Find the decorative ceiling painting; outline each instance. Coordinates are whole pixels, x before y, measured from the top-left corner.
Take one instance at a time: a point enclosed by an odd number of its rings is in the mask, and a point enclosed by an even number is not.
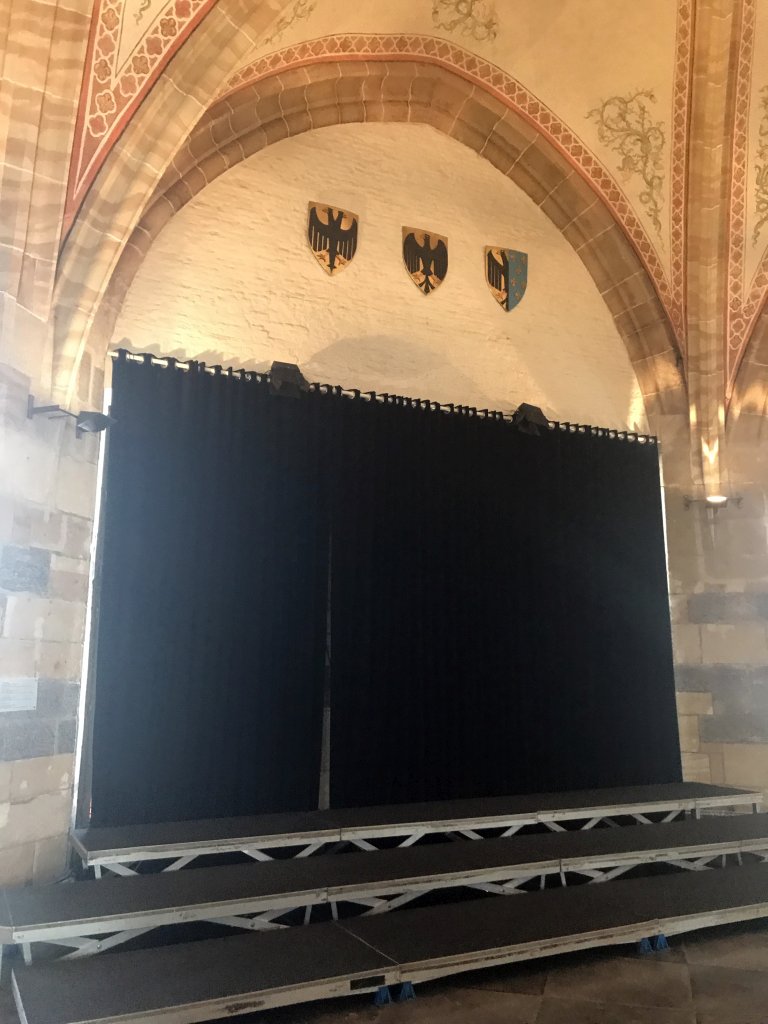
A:
[[[316,0],[295,0],[287,12],[278,18],[273,27],[259,44],[266,47],[276,46],[281,42],[286,31],[298,23],[305,21],[312,13],[316,6]]]
[[[449,33],[457,32],[468,39],[480,43],[494,40],[498,34],[499,20],[495,4],[490,0],[432,0],[432,17],[435,28],[444,30]]]
[[[513,11],[499,0],[366,0],[343,5],[327,0],[270,0],[259,7],[262,26],[247,54],[210,101],[211,106],[238,89],[285,70],[330,60],[367,61],[419,60],[445,67],[487,91],[538,128],[605,201],[647,267],[683,348],[685,332],[685,233],[692,38],[695,0],[647,0],[645,4],[623,3],[620,15],[602,0],[520,0]],[[212,8],[217,0],[95,0],[66,204],[65,229],[69,227],[98,170],[125,125],[177,49]],[[733,155],[728,252],[728,320],[725,343],[729,394],[744,347],[768,292],[768,49],[768,0],[740,0],[739,53],[734,95]]]
[[[763,232],[768,224],[768,82],[759,89],[757,96],[757,111],[758,121],[757,125],[755,150],[754,215],[751,236],[752,251],[756,250],[763,240]]]
[[[626,95],[610,97],[588,112],[587,118],[596,122],[599,142],[617,156],[619,177],[625,181],[639,179],[639,200],[657,235],[662,233],[661,213],[665,198],[664,194],[666,129],[663,121],[657,120],[655,111],[656,97],[651,89],[638,89]]]
[[[96,0],[93,14],[71,164],[65,215],[65,227],[70,224],[92,181],[117,137],[174,52],[217,0]]]

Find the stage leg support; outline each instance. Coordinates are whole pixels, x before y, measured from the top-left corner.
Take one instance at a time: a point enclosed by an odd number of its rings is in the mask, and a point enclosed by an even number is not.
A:
[[[653,952],[661,952],[669,950],[669,944],[665,934],[659,934],[643,939],[638,942],[638,953],[641,955],[647,955]]]
[[[382,1007],[392,1003],[392,998],[390,990],[388,986],[381,986],[374,994],[373,1001],[375,1006]]]
[[[415,999],[416,995],[413,984],[414,983],[406,981],[399,985],[396,995],[396,1002],[404,1002],[410,1000]]]

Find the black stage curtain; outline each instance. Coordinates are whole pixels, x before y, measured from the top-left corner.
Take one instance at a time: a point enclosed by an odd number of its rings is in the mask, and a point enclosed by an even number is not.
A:
[[[93,732],[92,821],[96,826],[316,808],[321,734],[327,581],[328,526],[322,484],[324,453],[316,394],[299,401],[272,396],[267,382],[255,375],[210,374],[193,362],[188,369],[154,364],[149,356],[135,362],[122,352],[116,362],[103,509]]]
[[[650,441],[622,440],[603,431],[545,428],[538,437],[520,433],[502,418],[386,396],[359,396],[319,385],[299,399],[273,396],[259,375],[212,374],[195,362],[185,371],[119,355],[115,375],[101,542],[101,586],[96,634],[92,822],[103,825],[305,809],[317,806],[324,683],[329,682],[331,702],[331,802],[334,807],[674,781],[680,779],[657,449]]]
[[[450,415],[394,397],[383,401],[347,400],[336,423],[344,470],[333,477],[331,796],[334,807],[676,781],[680,778],[657,446],[589,431],[544,430],[540,437],[519,433],[505,421],[462,412]]]

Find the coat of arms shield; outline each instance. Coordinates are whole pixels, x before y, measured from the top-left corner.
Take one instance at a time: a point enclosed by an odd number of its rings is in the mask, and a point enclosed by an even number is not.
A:
[[[411,279],[426,296],[436,290],[446,277],[448,266],[448,258],[447,237],[432,232],[408,227],[402,227],[403,244],[403,257],[406,269]]]
[[[485,250],[485,270],[488,287],[496,300],[504,310],[511,311],[522,299],[527,286],[528,254],[511,249],[487,246]]]
[[[328,274],[332,276],[347,266],[355,255],[358,237],[358,216],[348,211],[321,203],[309,202],[307,236],[311,251],[319,263]]]

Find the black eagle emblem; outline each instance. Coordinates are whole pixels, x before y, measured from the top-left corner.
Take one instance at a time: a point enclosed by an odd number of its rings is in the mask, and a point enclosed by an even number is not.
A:
[[[447,238],[438,234],[417,229],[403,227],[403,259],[409,275],[413,281],[424,294],[428,294],[436,289],[444,281],[448,268],[448,257]]]
[[[317,203],[309,203],[307,236],[311,250],[322,267],[331,275],[345,268],[355,255],[358,237],[358,216],[348,211]]]
[[[486,247],[486,280],[489,288],[499,304],[507,311],[511,310],[521,301],[527,286],[527,277],[528,257],[526,253],[499,247]]]

